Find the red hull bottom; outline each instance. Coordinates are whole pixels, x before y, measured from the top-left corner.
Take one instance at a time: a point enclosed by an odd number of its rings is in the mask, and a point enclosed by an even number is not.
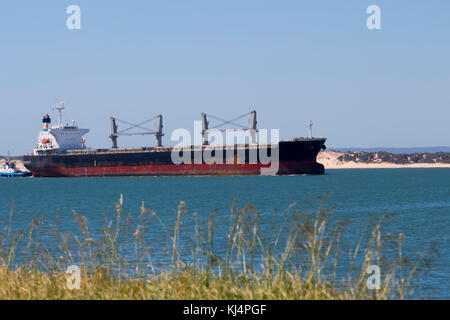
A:
[[[51,168],[36,168],[32,169],[34,177],[96,177],[119,176],[199,176],[203,175],[216,176],[243,175],[261,175],[261,168],[269,168],[269,165],[255,164],[183,164],[179,165],[151,165],[129,166],[90,167],[83,167],[69,168],[65,167]],[[312,174],[320,174],[324,173],[324,165],[314,162],[280,162],[277,175]]]

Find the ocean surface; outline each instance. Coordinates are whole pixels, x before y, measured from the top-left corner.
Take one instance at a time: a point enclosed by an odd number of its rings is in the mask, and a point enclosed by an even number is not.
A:
[[[306,203],[329,192],[328,204],[335,207],[331,219],[347,219],[349,224],[342,240],[347,247],[353,247],[360,239],[365,223],[384,214],[394,214],[386,227],[387,232],[399,232],[404,234],[403,254],[416,257],[431,247],[435,249],[429,269],[423,270],[413,297],[418,298],[450,299],[450,168],[409,168],[404,169],[361,169],[327,170],[326,174],[318,176],[250,177],[185,177],[99,178],[26,178],[20,179],[6,178],[0,179],[0,214],[1,232],[6,232],[10,215],[11,203],[14,198],[13,230],[25,229],[32,220],[44,215],[50,224],[58,220],[63,229],[76,232],[78,227],[73,222],[72,209],[87,218],[91,232],[100,232],[105,222],[105,214],[112,214],[117,200],[123,193],[123,209],[125,214],[134,217],[138,216],[143,201],[146,208],[155,210],[163,222],[170,226],[176,218],[178,204],[182,201],[186,202],[185,210],[189,213],[196,213],[200,220],[205,220],[214,211],[217,223],[215,230],[218,247],[228,232],[228,219],[233,200],[237,200],[236,206],[241,208],[251,203],[260,212],[263,225],[277,225],[291,202]],[[155,238],[162,237],[163,229],[156,226],[151,232]],[[269,236],[278,229],[266,227],[263,231]],[[190,220],[186,220],[183,228],[192,229]],[[46,246],[51,248],[51,242]]]

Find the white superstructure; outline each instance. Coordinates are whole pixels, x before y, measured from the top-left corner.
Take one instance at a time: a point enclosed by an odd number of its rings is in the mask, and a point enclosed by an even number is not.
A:
[[[64,108],[64,103],[58,103],[56,107],[59,112],[59,124],[50,128],[51,120],[47,114],[43,119],[43,123],[42,130],[39,134],[37,147],[33,150],[35,155],[46,153],[63,153],[69,150],[78,150],[85,149],[85,142],[83,136],[89,132],[89,129],[81,129],[76,126],[74,121],[70,124],[63,125],[62,120],[62,111]]]

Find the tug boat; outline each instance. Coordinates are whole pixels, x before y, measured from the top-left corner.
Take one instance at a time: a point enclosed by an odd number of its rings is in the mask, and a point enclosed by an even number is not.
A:
[[[2,167],[4,168],[0,168],[0,177],[27,177],[32,175],[33,174],[29,171],[21,171],[16,168],[15,164],[11,162],[8,160],[4,166]]]

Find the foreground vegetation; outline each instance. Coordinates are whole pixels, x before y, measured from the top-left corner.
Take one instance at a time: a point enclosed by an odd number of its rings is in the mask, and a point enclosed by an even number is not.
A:
[[[278,213],[280,218],[270,234],[262,223],[261,213],[250,205],[238,210],[234,203],[231,210],[227,234],[215,234],[218,224],[215,213],[202,221],[195,213],[189,214],[181,201],[171,226],[166,226],[156,212],[147,209],[143,202],[139,213],[133,219],[131,214],[124,215],[122,196],[116,203],[113,217],[105,216],[105,225],[96,236],[92,235],[86,218],[74,211],[73,216],[78,232],[60,231],[57,226],[47,226],[44,217],[32,221],[26,230],[15,230],[12,226],[14,211],[12,204],[8,225],[0,235],[0,299],[372,299],[407,298],[412,292],[412,281],[421,262],[410,263],[403,257],[401,246],[404,235],[383,234],[382,224],[388,217],[381,217],[352,247],[344,246],[341,240],[346,231],[345,223],[336,223],[324,199],[319,199],[306,210],[301,210],[298,203],[291,204],[285,212]],[[379,290],[369,290],[367,284],[368,278],[367,267],[371,265],[378,265],[383,271]],[[77,282],[68,281],[67,267],[76,264],[81,268],[80,289],[68,289]],[[150,235],[155,228],[166,235],[155,240]],[[45,245],[50,238],[58,244],[57,250]],[[224,238],[226,245],[218,249],[216,243]]]

